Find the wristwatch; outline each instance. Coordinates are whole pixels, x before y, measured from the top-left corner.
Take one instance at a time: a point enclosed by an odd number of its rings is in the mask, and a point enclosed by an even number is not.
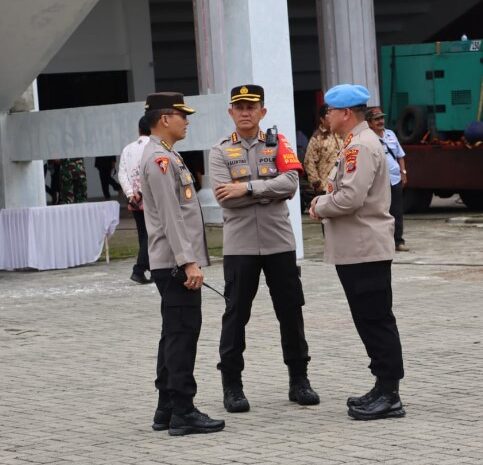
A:
[[[401,173],[406,175],[407,173],[407,171],[405,170],[401,170]]]
[[[253,193],[253,187],[250,181],[249,183],[248,181],[247,186],[247,195],[251,196]]]

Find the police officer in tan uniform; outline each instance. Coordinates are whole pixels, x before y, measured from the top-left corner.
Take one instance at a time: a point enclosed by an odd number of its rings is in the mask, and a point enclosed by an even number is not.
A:
[[[223,235],[225,294],[229,300],[222,321],[222,330],[220,342],[220,362],[218,366],[222,373],[225,409],[230,412],[247,412],[250,407],[244,394],[241,374],[244,368],[245,327],[249,320],[253,300],[258,290],[260,274],[263,270],[280,328],[284,362],[288,367],[290,378],[289,400],[305,405],[319,404],[319,397],[311,387],[307,376],[308,348],[304,333],[302,309],[304,297],[296,263],[295,241],[289,218],[289,211],[286,201],[295,194],[298,184],[298,172],[291,170],[280,174],[275,163],[277,146],[266,146],[266,133],[260,130],[259,123],[266,113],[263,88],[256,85],[245,85],[232,88],[229,112],[237,129],[213,147],[210,153],[210,174],[216,198],[223,209],[224,224]]]
[[[195,409],[193,402],[197,386],[193,375],[198,341],[201,325],[201,287],[204,279],[201,268],[209,264],[201,210],[194,187],[193,179],[182,158],[173,148],[174,144],[185,137],[188,125],[187,116],[195,111],[184,104],[183,94],[164,92],[147,96],[145,116],[151,130],[150,140],[146,145],[140,165],[141,186],[148,239],[148,250],[152,276],[161,295],[162,329],[158,352],[156,388],[159,392],[158,406],[154,417],[153,430],[169,430],[169,435],[183,435],[193,433],[208,433],[224,429],[224,421],[212,419]],[[173,277],[173,269],[178,272]]]
[[[337,162],[329,176],[328,195],[316,197],[312,203],[310,211],[311,218],[323,220],[326,236],[324,258],[326,262],[334,264],[346,295],[355,325],[371,360],[370,369],[376,380],[374,388],[364,396],[348,398],[348,415],[356,419],[363,420],[405,416],[405,412],[399,396],[399,381],[404,375],[402,353],[398,330],[392,308],[391,265],[394,254],[394,221],[389,212],[391,196],[385,154],[377,137],[365,121],[365,112],[369,94],[364,86],[344,84],[330,89],[325,95],[325,100],[329,107],[329,119],[331,130],[340,134],[345,140]]]

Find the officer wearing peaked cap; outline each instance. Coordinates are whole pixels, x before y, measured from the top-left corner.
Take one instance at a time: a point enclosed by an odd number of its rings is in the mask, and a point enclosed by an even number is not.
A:
[[[161,296],[162,329],[158,353],[156,387],[159,392],[158,406],[154,417],[153,430],[169,430],[169,435],[183,435],[193,433],[209,433],[222,430],[225,426],[223,420],[213,420],[195,408],[193,402],[197,387],[193,374],[197,348],[197,343],[201,327],[201,287],[204,279],[201,268],[209,264],[202,216],[192,177],[181,156],[174,150],[173,145],[185,137],[188,124],[187,117],[195,111],[186,105],[182,94],[165,92],[148,95],[145,115],[151,130],[151,135],[144,151],[140,166],[141,183],[148,240],[148,248],[151,273]],[[175,277],[172,272],[176,266],[183,270]]]
[[[294,195],[298,186],[298,174],[293,168],[300,164],[291,150],[285,145],[286,139],[279,135],[278,146],[267,146],[265,134],[258,125],[266,113],[263,87],[256,85],[243,85],[232,88],[229,112],[236,126],[235,131],[228,137],[223,138],[210,152],[210,171],[214,192],[219,203],[223,208],[224,221],[223,238],[225,293],[229,299],[222,320],[222,331],[220,341],[220,362],[218,366],[222,374],[224,405],[228,412],[244,412],[250,408],[243,391],[242,374],[244,367],[245,327],[249,320],[253,300],[258,290],[260,274],[263,270],[280,326],[281,338],[284,361],[288,367],[290,379],[289,400],[305,405],[319,404],[319,397],[311,387],[307,375],[307,365],[310,359],[304,332],[302,308],[304,301],[302,287],[296,264],[295,242],[286,201]],[[277,165],[281,153],[289,156],[283,160],[282,166]],[[296,163],[288,165],[289,160]]]
[[[365,114],[369,93],[364,86],[344,84],[332,88],[325,95],[325,101],[329,106],[329,121],[331,130],[346,138],[336,164],[329,176],[328,195],[317,197],[313,200],[310,211],[311,218],[322,220],[325,230],[325,261],[336,265],[336,269],[347,298],[355,325],[370,358],[370,369],[376,380],[375,387],[364,396],[348,398],[348,415],[356,419],[363,420],[405,416],[405,412],[399,396],[399,381],[404,375],[402,353],[398,330],[392,308],[391,265],[394,254],[394,220],[389,213],[390,199],[390,189],[385,155],[378,138],[365,121]]]

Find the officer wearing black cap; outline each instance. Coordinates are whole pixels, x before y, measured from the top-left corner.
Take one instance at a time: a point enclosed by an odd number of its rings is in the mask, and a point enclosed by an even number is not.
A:
[[[187,116],[195,111],[186,105],[182,94],[164,92],[147,96],[145,116],[151,129],[150,139],[144,151],[140,166],[141,183],[148,240],[148,247],[151,272],[161,296],[162,329],[158,352],[156,388],[159,392],[158,406],[154,417],[153,430],[169,430],[169,435],[183,435],[193,433],[208,433],[224,429],[224,421],[211,419],[194,408],[193,401],[197,387],[193,374],[201,322],[201,288],[203,281],[202,267],[209,265],[202,215],[191,175],[182,158],[173,148],[174,144],[185,137],[188,124]],[[176,266],[180,270],[177,275],[172,274]]]
[[[290,378],[289,399],[303,405],[319,404],[319,397],[311,387],[307,375],[307,365],[310,359],[304,332],[302,309],[304,297],[296,263],[295,242],[286,201],[294,195],[298,186],[298,173],[294,169],[281,173],[276,164],[277,146],[266,146],[266,134],[258,126],[267,111],[264,105],[264,91],[261,86],[248,84],[232,88],[229,112],[237,129],[213,147],[210,153],[210,174],[216,198],[223,209],[223,238],[225,293],[229,300],[222,321],[219,368],[222,373],[225,409],[230,412],[246,412],[250,407],[244,394],[241,374],[244,368],[245,327],[249,320],[253,300],[258,290],[260,274],[263,270],[280,327],[284,362],[288,367]]]
[[[365,395],[358,397],[350,397],[347,402],[349,416],[358,420],[372,420],[405,416],[405,411],[399,395],[399,382],[404,376],[403,360],[399,333],[392,307],[391,265],[394,254],[394,218],[389,214],[390,196],[389,179],[385,154],[378,138],[365,121],[366,104],[370,96],[368,90],[360,85],[342,84],[329,89],[325,95],[325,101],[329,107],[329,123],[332,130],[345,138],[339,157],[328,179],[328,194],[314,198],[310,211],[311,218],[322,220],[325,230],[324,261],[334,264],[347,298],[354,322],[371,362],[369,366],[376,379],[375,386]]]

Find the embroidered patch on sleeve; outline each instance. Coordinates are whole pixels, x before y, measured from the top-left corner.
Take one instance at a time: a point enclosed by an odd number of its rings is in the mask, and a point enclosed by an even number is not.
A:
[[[359,149],[349,149],[344,152],[345,159],[345,167],[346,173],[351,173],[355,171],[357,166],[357,158],[359,153]]]
[[[167,157],[158,157],[153,161],[159,165],[160,169],[163,174],[166,174],[169,166],[169,158]]]

